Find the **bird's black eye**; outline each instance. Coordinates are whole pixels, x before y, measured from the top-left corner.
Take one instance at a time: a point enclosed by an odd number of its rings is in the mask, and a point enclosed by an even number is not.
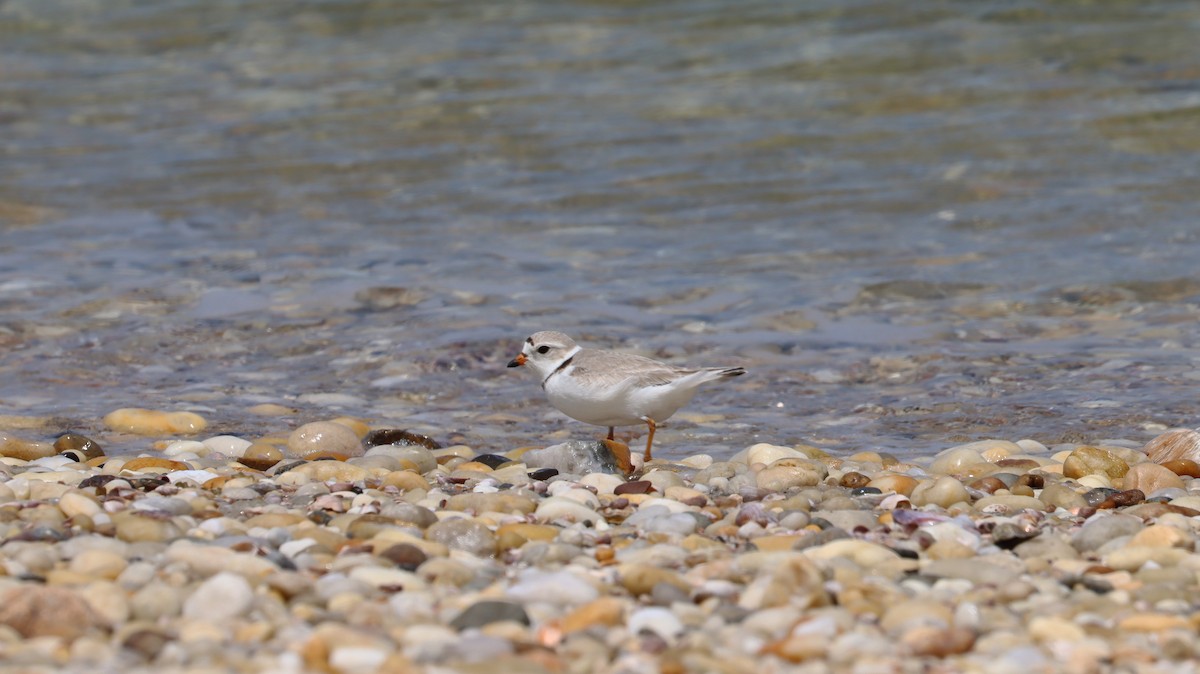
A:
[[[537,348],[537,352],[540,354],[547,354],[550,349],[549,345],[544,345]]]

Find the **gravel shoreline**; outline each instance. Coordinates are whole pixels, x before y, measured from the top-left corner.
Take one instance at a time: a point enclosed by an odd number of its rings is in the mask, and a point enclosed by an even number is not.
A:
[[[1200,432],[1172,430],[1147,444],[1119,441],[1046,447],[1032,440],[987,440],[956,446],[912,464],[875,451],[842,456],[818,448],[759,443],[723,461],[702,454],[636,466],[631,477],[614,473],[604,444],[580,441],[490,455],[465,446],[442,447],[425,436],[341,419],[305,424],[286,438],[149,441],[141,456],[108,456],[90,439],[69,433],[51,444],[0,432],[0,671],[475,672],[1189,672],[1197,669],[1200,502]],[[105,418],[111,428],[158,437],[203,432],[203,419],[124,409]]]

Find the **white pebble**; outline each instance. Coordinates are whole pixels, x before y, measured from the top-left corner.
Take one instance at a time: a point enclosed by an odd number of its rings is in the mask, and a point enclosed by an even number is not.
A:
[[[661,607],[650,607],[636,610],[629,618],[627,622],[627,628],[633,635],[646,631],[653,632],[666,641],[671,642],[678,638],[684,631],[684,627],[681,621],[668,609]]]
[[[198,441],[183,440],[170,443],[162,452],[163,456],[174,459],[182,455],[190,455],[200,457],[205,456],[212,451],[209,447]]]
[[[333,648],[329,656],[329,663],[332,668],[338,671],[347,673],[356,672],[373,672],[389,657],[389,651],[381,648],[366,646],[342,646]]]
[[[251,446],[251,442],[242,438],[229,435],[221,435],[208,438],[201,443],[213,452],[219,453],[231,458],[239,458],[243,456],[247,448]]]
[[[183,615],[188,618],[216,623],[220,623],[239,616],[248,611],[253,602],[254,592],[248,581],[240,575],[228,572],[220,572],[200,584],[186,599],[183,606]]]
[[[562,497],[551,497],[543,500],[538,506],[534,515],[541,521],[567,520],[576,522],[587,521],[600,525],[603,521],[602,517],[594,510],[581,503]]]
[[[542,602],[551,604],[566,605],[581,604],[595,599],[599,594],[596,588],[586,580],[567,570],[562,570],[549,572],[536,569],[529,569],[520,573],[516,584],[506,590],[506,595],[523,602]]]
[[[181,482],[188,481],[198,485],[202,485],[210,480],[219,477],[219,475],[210,471],[204,470],[180,470],[166,473],[167,479],[173,484],[177,484]]]

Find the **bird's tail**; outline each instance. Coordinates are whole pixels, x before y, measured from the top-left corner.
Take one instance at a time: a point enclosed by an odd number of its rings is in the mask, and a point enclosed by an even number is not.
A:
[[[703,381],[711,381],[729,378],[745,374],[746,370],[742,367],[734,367],[732,368],[707,368],[700,371]]]

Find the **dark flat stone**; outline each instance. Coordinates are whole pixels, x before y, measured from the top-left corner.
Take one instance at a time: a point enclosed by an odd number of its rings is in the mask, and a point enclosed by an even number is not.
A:
[[[530,625],[530,619],[522,606],[512,602],[493,600],[483,600],[474,604],[463,611],[451,621],[450,625],[460,631],[470,628],[479,627],[496,622],[507,621],[513,621],[525,625]]]

